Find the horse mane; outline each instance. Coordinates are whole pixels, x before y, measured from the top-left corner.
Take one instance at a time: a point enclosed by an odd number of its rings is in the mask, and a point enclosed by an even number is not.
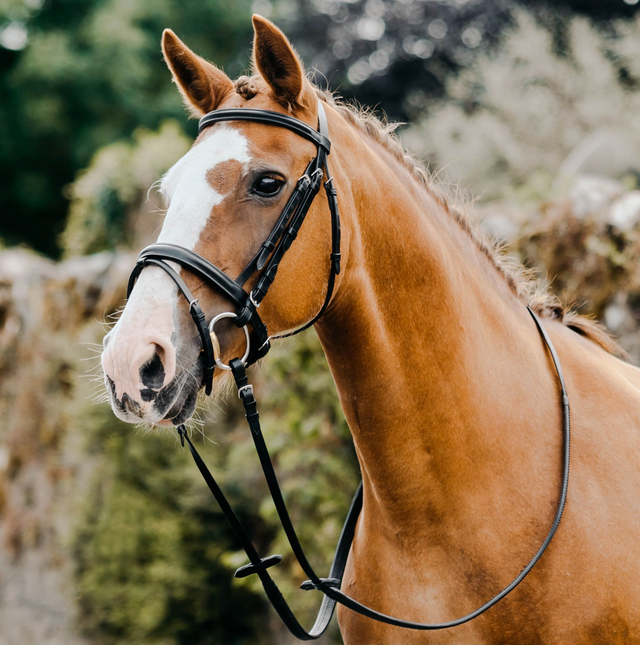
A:
[[[535,313],[541,317],[557,320],[610,353],[621,358],[627,358],[627,354],[614,340],[607,330],[596,320],[578,314],[549,291],[549,285],[541,281],[532,270],[525,268],[522,263],[507,253],[505,244],[487,238],[481,229],[470,202],[457,188],[453,192],[439,178],[427,169],[421,160],[405,150],[395,131],[400,124],[389,123],[386,119],[378,117],[372,109],[345,101],[334,93],[314,86],[317,96],[333,108],[351,125],[358,129],[391,153],[460,226],[471,238],[479,250],[506,282],[513,293],[532,308]],[[237,79],[235,86],[236,92],[247,99],[259,92],[251,77],[243,76]]]

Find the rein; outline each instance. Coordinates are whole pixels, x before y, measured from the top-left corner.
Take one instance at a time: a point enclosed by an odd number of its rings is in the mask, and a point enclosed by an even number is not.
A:
[[[316,640],[326,631],[338,602],[361,615],[383,623],[409,629],[427,631],[451,628],[473,620],[509,594],[528,574],[546,550],[560,523],[567,497],[570,455],[570,414],[568,397],[559,358],[548,334],[531,308],[527,307],[553,363],[560,387],[563,437],[561,490],[553,523],[543,543],[527,565],[509,585],[478,609],[458,619],[440,623],[419,623],[388,616],[362,604],[344,593],[340,589],[363,498],[362,482],[358,487],[343,527],[329,575],[326,579],[319,577],[309,563],[289,516],[262,431],[252,385],[248,381],[245,368],[267,354],[272,339],[289,337],[310,327],[321,317],[331,300],[337,276],[340,272],[340,223],[336,192],[327,162],[330,146],[326,116],[322,104],[318,102],[318,131],[295,118],[275,112],[245,108],[217,110],[201,117],[199,131],[217,122],[232,120],[250,121],[286,128],[315,144],[318,152],[298,181],[273,229],[256,254],[235,281],[206,259],[185,248],[170,244],[152,244],[141,252],[129,281],[127,298],[144,266],[157,266],[166,272],[187,300],[190,313],[202,340],[203,382],[207,395],[211,393],[215,366],[232,372],[263,472],[279,518],[295,557],[309,579],[300,586],[304,590],[319,590],[324,597],[313,627],[308,632],[302,627],[267,571],[283,559],[279,554],[261,558],[221,489],[191,441],[184,424],[177,427],[182,446],[186,442],[197,466],[250,562],[236,570],[235,577],[240,578],[255,574],[259,577],[269,601],[291,633],[300,640]],[[297,235],[325,175],[324,185],[331,216],[332,246],[329,277],[325,299],[318,313],[300,328],[278,336],[270,336],[257,311],[276,275],[280,261]],[[237,311],[220,314],[207,323],[206,316],[181,277],[167,261],[176,263],[215,286],[238,307]],[[243,359],[235,358],[226,366],[219,357],[219,345],[214,329],[218,319],[233,318],[234,323],[245,330],[247,348]],[[254,288],[248,294],[242,286],[257,270],[262,272]]]

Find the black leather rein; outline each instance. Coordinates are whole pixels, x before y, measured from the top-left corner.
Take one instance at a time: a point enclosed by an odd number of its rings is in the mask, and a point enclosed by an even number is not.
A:
[[[201,118],[199,131],[219,121],[242,120],[287,128],[315,144],[318,152],[298,182],[271,232],[253,259],[234,281],[204,258],[185,248],[170,244],[153,244],[142,251],[129,281],[128,296],[143,268],[152,265],[163,269],[175,283],[188,302],[190,312],[203,344],[203,385],[209,395],[216,365],[231,370],[266,481],[281,523],[296,559],[309,579],[300,587],[305,590],[320,590],[324,595],[314,626],[307,632],[299,623],[267,570],[282,560],[280,554],[261,558],[217,483],[191,441],[184,424],[177,427],[182,444],[186,441],[195,462],[249,560],[249,564],[239,568],[234,575],[239,578],[257,574],[269,600],[291,633],[302,641],[318,639],[328,627],[337,602],[368,618],[391,625],[416,630],[439,630],[458,626],[479,616],[506,596],[523,580],[543,554],[558,528],[566,501],[569,477],[570,437],[570,411],[564,378],[555,348],[536,314],[528,308],[545,346],[550,354],[560,385],[563,440],[561,490],[553,523],[542,545],[527,565],[509,585],[478,609],[460,618],[442,623],[417,623],[385,615],[360,603],[343,593],[340,589],[363,498],[362,482],[356,492],[341,534],[329,576],[323,579],[317,575],[306,557],[290,518],[261,429],[256,400],[246,374],[246,367],[267,354],[271,338],[283,338],[300,332],[314,324],[326,310],[334,290],[335,280],[340,271],[340,225],[336,191],[326,163],[330,148],[326,115],[319,101],[319,130],[315,131],[302,121],[274,112],[244,108],[214,111]],[[257,311],[276,275],[279,263],[298,233],[313,199],[319,190],[323,175],[327,175],[324,185],[331,213],[332,246],[328,284],[324,302],[316,316],[302,327],[281,336],[270,337]],[[236,325],[246,329],[248,346],[245,359],[234,358],[226,367],[216,359],[211,336],[217,316],[207,325],[206,316],[177,271],[167,261],[177,263],[211,284],[238,307],[236,313],[221,314],[233,318]],[[241,287],[257,271],[261,272],[255,286],[249,294]],[[247,325],[251,325],[253,336],[250,344]]]

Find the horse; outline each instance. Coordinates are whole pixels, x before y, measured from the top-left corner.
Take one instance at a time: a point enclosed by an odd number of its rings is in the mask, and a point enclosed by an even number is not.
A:
[[[547,551],[519,587],[481,617],[452,629],[422,633],[376,622],[341,606],[337,617],[345,645],[451,643],[470,645],[495,644],[640,643],[640,370],[621,359],[615,344],[597,324],[569,312],[482,239],[465,212],[401,146],[388,127],[370,113],[359,111],[312,85],[288,38],[270,21],[254,15],[253,72],[236,80],[192,52],[170,29],[162,34],[163,55],[187,107],[197,116],[223,108],[272,110],[317,127],[320,100],[328,120],[333,178],[339,194],[342,226],[342,267],[326,310],[315,325],[351,432],[363,479],[363,501],[341,589],[376,610],[412,621],[446,621],[472,611],[505,586],[532,557],[553,520],[561,479],[562,437],[557,375],[526,306],[536,311],[562,362],[572,413],[571,481],[562,523]],[[255,255],[316,149],[292,131],[252,121],[220,122],[200,132],[191,149],[165,175],[160,186],[168,207],[158,241],[183,246],[212,261],[233,279]],[[193,415],[203,372],[201,345],[184,300],[165,271],[150,265],[141,274],[115,327],[105,336],[102,363],[114,413],[126,422],[178,427]],[[313,319],[325,300],[331,239],[327,202],[315,200],[259,311],[272,334],[292,330]],[[229,301],[200,278],[175,266],[209,320],[229,309]],[[221,361],[243,355],[244,333],[227,318],[217,324]],[[223,390],[227,375],[216,369],[212,387]]]

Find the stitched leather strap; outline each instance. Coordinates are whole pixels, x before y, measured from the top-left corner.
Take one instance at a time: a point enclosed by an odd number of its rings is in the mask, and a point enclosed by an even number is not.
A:
[[[285,230],[286,225],[297,208],[303,196],[307,190],[310,184],[310,170],[313,163],[312,160],[302,176],[298,181],[294,190],[272,230],[265,241],[261,246],[258,252],[241,273],[236,280],[241,287],[252,274],[263,269],[269,257],[275,248],[277,243]]]
[[[229,299],[236,305],[243,305],[248,297],[246,292],[233,280],[217,267],[205,258],[184,247],[178,245],[166,243],[156,243],[150,245],[141,251],[138,258],[139,261],[149,258],[172,260],[187,268],[207,282],[215,285]]]
[[[272,337],[271,340],[278,340],[293,336],[311,327],[322,317],[330,303],[335,286],[336,277],[341,273],[341,254],[340,250],[341,240],[340,218],[337,197],[337,191],[333,182],[333,178],[330,173],[328,159],[324,159],[324,168],[326,179],[324,186],[330,210],[332,237],[331,263],[325,299],[320,309],[314,317],[302,326],[292,331]],[[319,109],[319,127],[321,131],[328,130],[328,126],[324,109]]]
[[[330,153],[331,144],[326,131],[319,132],[303,122],[293,117],[269,110],[238,108],[216,110],[205,115],[199,120],[199,133],[216,122],[234,120],[249,121],[286,128],[313,143],[328,154]]]

